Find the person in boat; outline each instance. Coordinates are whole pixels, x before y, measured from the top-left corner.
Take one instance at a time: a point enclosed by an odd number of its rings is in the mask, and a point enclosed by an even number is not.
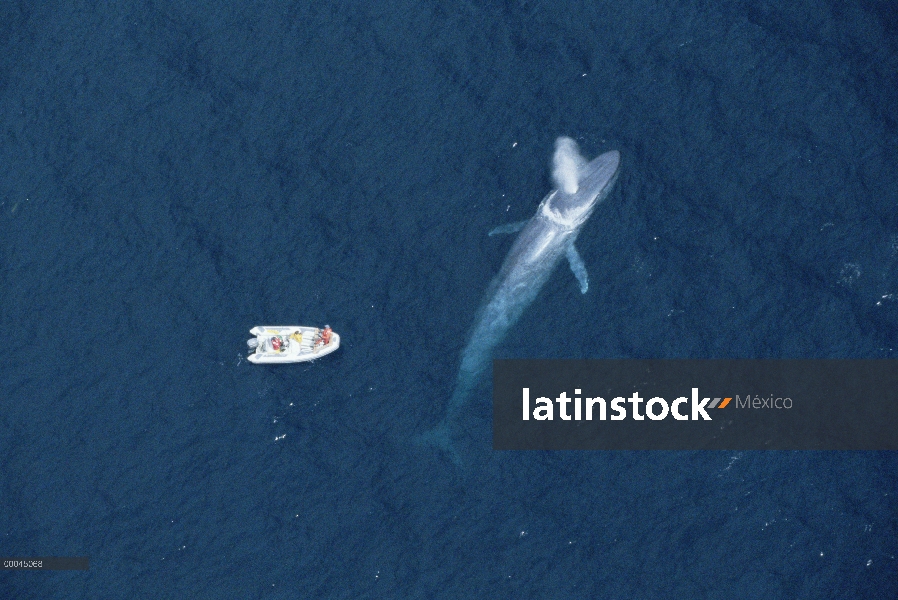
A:
[[[332,330],[329,325],[325,325],[325,327],[320,334],[321,338],[320,338],[323,345],[329,344],[331,339]]]
[[[290,337],[290,338],[298,343],[302,343],[302,334],[300,330],[296,330]]]

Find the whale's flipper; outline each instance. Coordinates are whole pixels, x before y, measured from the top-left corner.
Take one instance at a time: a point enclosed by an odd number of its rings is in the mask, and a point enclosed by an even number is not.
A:
[[[506,234],[515,233],[521,231],[526,224],[531,220],[527,219],[522,221],[501,226],[499,226],[490,231],[488,235],[491,236],[501,234]]]
[[[588,291],[588,274],[584,263],[573,243],[570,243],[567,248],[567,257],[572,271],[579,282],[580,286],[580,290],[583,295]]]

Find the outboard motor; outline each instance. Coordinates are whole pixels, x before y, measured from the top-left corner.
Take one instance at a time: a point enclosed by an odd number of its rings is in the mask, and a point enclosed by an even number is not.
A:
[[[255,349],[257,348],[259,343],[257,338],[247,339],[247,344],[249,349]]]

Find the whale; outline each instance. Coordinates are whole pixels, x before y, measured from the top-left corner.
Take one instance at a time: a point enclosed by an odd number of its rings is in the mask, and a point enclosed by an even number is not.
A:
[[[536,297],[560,262],[566,258],[583,294],[589,290],[587,266],[574,246],[580,231],[594,211],[609,195],[618,177],[621,160],[619,151],[608,151],[588,162],[582,157],[575,141],[567,137],[558,137],[553,158],[553,177],[556,187],[544,197],[532,218],[492,229],[488,235],[519,233],[498,272],[488,287],[461,355],[461,362],[454,389],[447,406],[445,417],[437,427],[422,436],[422,440],[454,453],[451,442],[451,425],[490,366],[494,350]]]

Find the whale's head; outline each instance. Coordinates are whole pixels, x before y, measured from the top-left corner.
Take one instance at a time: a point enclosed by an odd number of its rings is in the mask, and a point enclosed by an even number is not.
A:
[[[603,154],[581,167],[578,172],[576,190],[570,193],[563,188],[557,189],[546,198],[543,204],[543,213],[557,223],[572,228],[577,227],[587,219],[598,204],[602,202],[610,192],[617,178],[620,165],[620,153],[615,150]]]

